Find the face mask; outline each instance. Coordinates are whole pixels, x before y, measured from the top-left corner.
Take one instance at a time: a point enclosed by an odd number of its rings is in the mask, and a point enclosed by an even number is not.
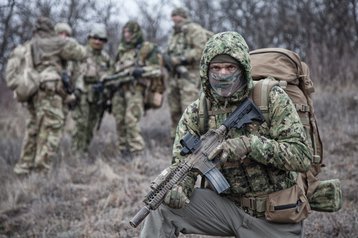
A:
[[[239,68],[238,70],[233,73],[229,74],[221,74],[213,73],[209,71],[209,81],[212,88],[217,94],[223,97],[229,97],[233,95],[236,92],[244,85],[246,81],[245,80],[243,71]]]

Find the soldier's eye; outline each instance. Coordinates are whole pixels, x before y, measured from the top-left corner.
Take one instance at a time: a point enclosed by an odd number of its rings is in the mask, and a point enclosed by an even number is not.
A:
[[[237,67],[235,65],[231,65],[227,67],[227,70],[231,72],[233,72],[237,70]]]
[[[213,71],[220,71],[221,69],[221,67],[217,66],[213,65],[215,66],[210,66],[210,70]]]

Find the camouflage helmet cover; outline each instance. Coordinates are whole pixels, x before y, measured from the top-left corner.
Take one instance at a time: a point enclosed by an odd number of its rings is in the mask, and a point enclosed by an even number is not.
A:
[[[97,37],[102,39],[107,40],[107,33],[106,28],[104,24],[100,24],[98,23],[94,25],[91,29],[90,34],[89,32],[89,37]]]
[[[180,16],[184,18],[188,18],[188,11],[185,9],[180,7],[176,7],[178,8],[173,9],[171,13],[171,16]]]
[[[66,23],[64,23],[60,22],[62,23],[57,23],[55,26],[55,30],[56,34],[63,33],[63,32],[69,35],[70,37],[72,34],[72,28]]]
[[[218,55],[228,55],[238,61],[241,67],[244,72],[247,83],[245,88],[237,92],[230,97],[230,102],[234,102],[239,101],[248,96],[249,93],[253,87],[253,83],[251,75],[251,68],[249,54],[249,49],[244,39],[240,34],[236,32],[229,31],[225,32],[218,33],[211,37],[206,44],[201,58],[200,65],[200,76],[203,90],[206,96],[207,97],[215,101],[221,101],[219,97],[213,90],[210,85],[208,77],[209,63]]]

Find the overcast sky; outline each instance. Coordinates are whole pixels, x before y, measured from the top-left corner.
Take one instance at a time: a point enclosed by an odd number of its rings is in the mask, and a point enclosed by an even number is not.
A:
[[[129,20],[141,20],[141,16],[139,15],[138,14],[139,10],[136,1],[121,0],[119,1],[115,1],[118,5],[121,13],[114,17],[118,19],[123,24]],[[170,13],[172,9],[172,7],[167,5],[172,4],[177,7],[183,7],[183,6],[180,0],[169,0],[171,1],[166,1],[166,5],[163,7],[162,11],[167,13],[163,15],[167,18],[166,19],[165,21],[161,23],[162,26],[169,29],[172,25],[172,23],[170,17]],[[154,7],[162,0],[147,0],[146,3],[148,3],[149,7],[151,8],[151,12],[155,12],[159,10],[158,9]]]

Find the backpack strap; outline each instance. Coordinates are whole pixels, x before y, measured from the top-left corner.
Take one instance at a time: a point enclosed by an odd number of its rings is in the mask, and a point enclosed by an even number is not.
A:
[[[205,94],[203,91],[201,91],[199,97],[199,107],[198,114],[199,122],[198,127],[199,125],[199,130],[200,134],[204,134],[208,129],[208,115],[209,117],[208,110],[208,104],[210,104],[209,100],[206,99]]]
[[[278,81],[271,77],[266,78],[258,81],[254,81],[254,87],[252,92],[250,96],[254,102],[259,108],[262,112],[266,121],[268,121],[268,115],[269,111],[268,104],[268,97],[271,90],[273,86],[281,86],[279,87],[284,88],[288,85],[286,81]]]

